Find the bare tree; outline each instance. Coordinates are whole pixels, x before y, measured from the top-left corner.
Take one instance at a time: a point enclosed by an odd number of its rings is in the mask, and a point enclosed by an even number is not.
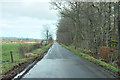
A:
[[[43,34],[46,41],[46,44],[48,44],[48,41],[51,36],[52,38],[52,33],[50,32],[50,28],[48,24],[44,25],[44,27]]]
[[[80,6],[84,6],[80,4],[82,3],[78,2],[72,2],[66,1],[64,2],[52,2],[51,4],[55,6],[55,8],[59,10],[61,17],[66,17],[71,19],[74,23],[75,27],[74,26],[75,30],[75,33],[74,40],[73,44],[75,45],[75,49],[79,47],[79,44],[78,43],[82,40],[80,39],[84,39],[84,38],[81,27],[82,27],[80,23],[80,16],[81,18],[80,14],[80,10],[82,7]]]
[[[72,2],[66,1],[64,2],[56,2],[52,3],[56,8],[59,12],[61,17],[58,24],[57,36],[57,40],[62,43],[66,45],[73,46],[77,49],[78,48],[90,50],[94,53],[94,57],[98,58],[101,57],[102,53],[101,55],[100,48],[103,47],[105,48],[103,50],[108,47],[109,51],[109,55],[107,55],[103,58],[106,59],[111,63],[111,64],[116,63],[117,59],[117,42],[120,46],[120,39],[119,41],[117,40],[118,36],[119,34],[120,36],[119,28],[117,24],[117,22],[120,26],[120,24],[117,18],[118,14],[120,15],[119,11],[118,10],[117,3],[113,2],[100,2],[96,3],[90,2]],[[120,48],[120,47],[118,48],[119,50]],[[120,59],[120,54],[119,57]],[[107,50],[106,51],[107,53]]]

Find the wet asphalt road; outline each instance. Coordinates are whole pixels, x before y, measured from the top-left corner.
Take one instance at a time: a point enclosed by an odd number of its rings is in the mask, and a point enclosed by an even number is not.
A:
[[[100,67],[80,57],[75,55],[57,43],[54,43],[42,60],[37,63],[27,74],[22,77],[25,78],[113,78],[113,76],[106,72]]]

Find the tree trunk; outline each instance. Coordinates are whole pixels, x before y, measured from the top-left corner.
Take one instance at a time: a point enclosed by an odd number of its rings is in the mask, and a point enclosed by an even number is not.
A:
[[[118,65],[120,69],[120,0],[118,3]],[[120,73],[119,74],[120,76]]]
[[[79,14],[79,8],[80,10],[79,6],[79,2],[75,2],[76,8],[76,12],[75,21],[76,19],[75,24],[75,29],[76,27],[75,31],[76,30],[74,41],[75,47],[76,50],[78,48],[79,42],[79,38],[80,34],[79,36],[80,30],[80,24],[79,17],[80,19]]]
[[[110,19],[111,15],[111,1],[109,4],[109,21],[108,19],[109,27],[108,38],[109,38],[108,41],[108,46],[111,47],[111,17]]]

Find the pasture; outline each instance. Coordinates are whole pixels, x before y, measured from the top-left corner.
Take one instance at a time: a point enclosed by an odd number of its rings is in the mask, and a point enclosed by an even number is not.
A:
[[[18,65],[16,64],[24,62],[30,59],[33,59],[35,57],[26,57],[28,58],[24,57],[26,58],[21,58],[19,52],[19,48],[21,44],[19,43],[3,43],[2,46],[2,64],[1,62],[2,66],[2,74],[6,73],[8,71],[12,68],[14,67],[12,66]],[[34,43],[22,43],[22,45],[29,46],[34,45]],[[12,64],[11,60],[10,51],[14,52],[11,54],[13,54],[13,58],[14,62]]]

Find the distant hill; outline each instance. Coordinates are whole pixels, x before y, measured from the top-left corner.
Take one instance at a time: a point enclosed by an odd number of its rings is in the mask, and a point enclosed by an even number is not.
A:
[[[23,38],[11,37],[0,37],[0,38],[3,43],[14,42],[40,42],[42,40],[44,39],[40,39],[28,38]]]
[[[5,39],[25,39],[36,40],[42,40],[44,39],[40,39],[28,38],[24,38],[12,37],[0,37],[0,38]]]

